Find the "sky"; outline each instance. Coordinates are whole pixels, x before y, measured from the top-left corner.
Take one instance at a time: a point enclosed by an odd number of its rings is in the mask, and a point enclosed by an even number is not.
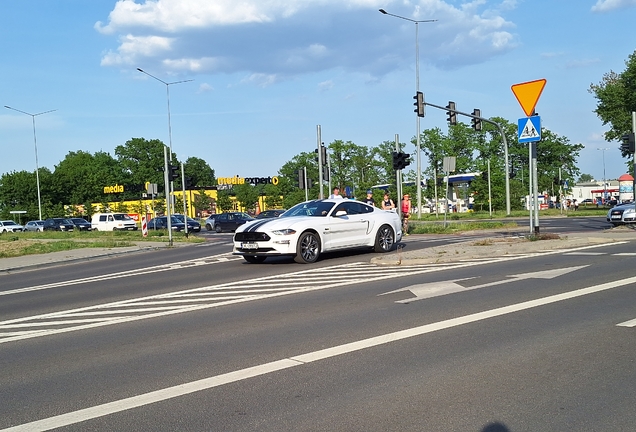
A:
[[[158,139],[170,146],[181,162],[192,156],[202,158],[215,170],[217,177],[269,177],[296,155],[316,149],[318,124],[325,144],[339,139],[371,148],[398,135],[402,143],[417,135],[413,101],[416,88],[416,66],[419,62],[419,87],[428,102],[444,107],[451,99],[463,113],[479,108],[484,117],[502,117],[514,123],[525,115],[511,90],[512,85],[540,79],[548,80],[536,107],[545,128],[584,147],[577,162],[580,171],[597,179],[615,179],[629,171],[616,142],[606,142],[602,136],[607,129],[593,111],[597,102],[587,89],[610,71],[623,72],[629,55],[636,49],[631,35],[636,14],[636,0],[134,0],[2,0],[0,7],[0,103],[31,115],[4,108],[0,110],[0,174],[23,170],[34,171],[36,165],[54,170],[70,151],[106,152],[115,157],[115,148],[133,138]],[[446,111],[427,107],[420,130],[437,127],[447,131]],[[433,20],[416,25],[412,22],[378,12],[382,10],[413,20]],[[420,59],[416,63],[416,41]]]

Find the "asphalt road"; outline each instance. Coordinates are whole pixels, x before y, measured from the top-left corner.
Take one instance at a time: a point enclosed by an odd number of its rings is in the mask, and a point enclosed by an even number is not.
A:
[[[636,419],[633,402],[636,395],[634,362],[636,305],[633,243],[626,242],[576,250],[402,268],[385,268],[368,265],[373,253],[328,255],[315,266],[303,266],[283,259],[252,266],[228,254],[227,236],[219,236],[202,246],[172,249],[0,276],[0,429],[29,430],[59,430],[306,431],[482,431],[633,430]],[[457,236],[408,236],[406,246],[413,248],[462,240]]]

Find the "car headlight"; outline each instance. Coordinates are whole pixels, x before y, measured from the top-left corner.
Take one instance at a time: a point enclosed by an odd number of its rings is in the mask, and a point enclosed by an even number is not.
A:
[[[291,235],[296,233],[296,231],[292,229],[283,229],[281,230],[276,230],[272,231],[273,234],[280,235]]]

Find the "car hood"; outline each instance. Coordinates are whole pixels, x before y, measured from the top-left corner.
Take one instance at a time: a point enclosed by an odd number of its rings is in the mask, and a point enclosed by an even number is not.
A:
[[[262,219],[251,221],[237,228],[237,232],[257,232],[270,231],[288,228],[292,228],[298,225],[309,225],[307,226],[315,225],[320,220],[324,220],[324,217],[306,216],[296,216],[292,217]]]

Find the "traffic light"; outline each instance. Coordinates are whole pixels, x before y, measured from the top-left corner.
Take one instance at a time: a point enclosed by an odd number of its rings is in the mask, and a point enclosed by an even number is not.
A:
[[[323,142],[321,145],[321,160],[323,165],[327,165],[327,149],[324,144]]]
[[[400,152],[393,152],[392,155],[392,165],[394,170],[400,170],[406,168],[409,164],[410,166],[410,155],[406,153]]]
[[[475,118],[477,117],[481,117],[480,109],[474,109],[472,113],[473,116],[477,116],[471,119],[473,129],[476,131],[481,131],[482,129],[482,122],[480,118]]]
[[[485,171],[481,173],[481,177],[483,181],[488,182],[489,178],[488,176],[488,172],[486,171]]]
[[[178,174],[179,166],[175,165],[170,165],[169,163],[168,168],[168,176],[171,181],[177,180],[179,177],[179,172]]]
[[[397,152],[393,152],[392,155],[392,164],[393,170],[397,170],[396,171],[400,169],[400,154],[402,153]]]
[[[414,103],[415,108],[414,112],[416,112],[418,117],[423,117],[425,116],[424,105],[424,97],[423,92],[417,91],[415,96],[413,97],[416,101]]]
[[[302,168],[298,170],[298,187],[301,189],[305,189],[305,181],[304,168],[303,170]]]
[[[621,149],[623,153],[627,153],[631,154],[635,153],[636,142],[634,133],[627,133],[629,134],[624,134],[622,137]]]
[[[185,189],[189,190],[194,187],[194,179],[191,177],[185,177]]]
[[[455,114],[456,107],[455,102],[451,101],[449,101],[448,105],[445,107],[450,111],[447,111],[447,120],[450,125],[456,125],[457,122],[456,117],[456,112]]]
[[[328,166],[324,166],[322,167],[323,179],[325,181],[329,181],[330,174],[329,172],[329,168]]]
[[[410,155],[406,153],[401,153],[400,164],[400,169],[403,169],[410,165]]]

